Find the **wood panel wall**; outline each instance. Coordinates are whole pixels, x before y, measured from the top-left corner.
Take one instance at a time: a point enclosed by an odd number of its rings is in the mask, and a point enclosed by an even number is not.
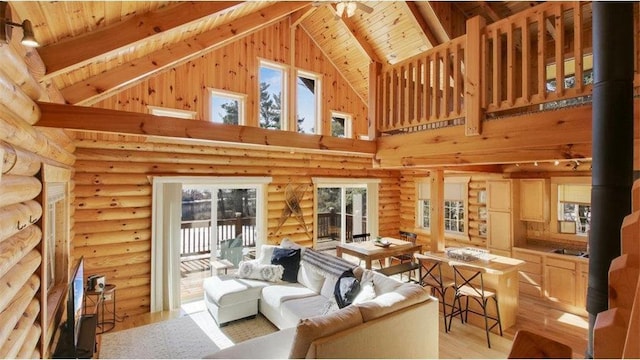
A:
[[[34,101],[42,96],[40,86],[30,73],[24,61],[14,46],[0,43],[0,142],[0,156],[2,160],[0,178],[0,358],[13,358],[50,357],[49,346],[53,333],[59,324],[53,321],[60,298],[53,299],[48,293],[44,270],[46,262],[43,258],[46,248],[43,239],[42,221],[43,213],[41,170],[43,164],[53,165],[70,170],[74,162],[72,141],[60,130],[42,130],[33,126],[40,116],[39,108]],[[66,284],[68,278],[61,281]]]
[[[261,59],[279,63],[288,66],[289,74],[295,75],[294,69],[300,69],[320,74],[322,83],[323,134],[330,134],[330,125],[329,111],[334,110],[348,113],[353,116],[354,134],[367,135],[367,106],[333,65],[322,53],[304,31],[296,30],[294,45],[291,44],[291,33],[288,18],[271,26],[256,32],[228,45],[212,51],[197,59],[170,69],[121,92],[94,105],[103,108],[148,113],[148,105],[195,111],[198,120],[208,120],[208,88],[225,90],[246,95],[246,117],[247,125],[258,126],[259,86],[259,63]],[[291,56],[290,47],[295,46],[295,56]]]
[[[270,176],[274,179],[268,186],[268,243],[274,244],[287,237],[305,246],[313,246],[313,241],[294,218],[289,218],[276,233],[278,221],[286,204],[284,190],[287,185],[312,184],[312,177],[363,178],[380,178],[379,205],[380,231],[384,236],[397,234],[400,209],[399,172],[386,170],[372,170],[371,156],[341,155],[306,152],[296,152],[225,145],[179,144],[145,137],[78,132],[76,136],[76,166],[75,237],[73,241],[73,252],[75,256],[85,255],[85,272],[105,274],[110,283],[118,285],[117,312],[119,316],[133,315],[150,311],[151,214],[152,194],[149,176]],[[313,231],[314,219],[314,193],[311,186],[300,203],[308,229]]]

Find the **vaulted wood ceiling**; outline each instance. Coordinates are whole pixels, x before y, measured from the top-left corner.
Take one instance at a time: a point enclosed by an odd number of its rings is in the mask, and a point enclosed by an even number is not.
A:
[[[82,105],[89,105],[145,78],[195,57],[247,34],[289,16],[292,24],[298,24],[307,32],[364,100],[368,95],[368,74],[370,61],[395,63],[463,34],[465,20],[478,15],[482,16],[490,23],[535,5],[539,2],[489,2],[367,1],[361,2],[374,10],[370,13],[358,10],[353,17],[336,17],[335,2],[323,1],[306,2],[250,1],[242,2],[100,1],[17,1],[10,4],[14,21],[29,19],[33,24],[35,35],[42,46],[29,54],[36,68],[41,68],[41,81],[48,86],[50,101]]]

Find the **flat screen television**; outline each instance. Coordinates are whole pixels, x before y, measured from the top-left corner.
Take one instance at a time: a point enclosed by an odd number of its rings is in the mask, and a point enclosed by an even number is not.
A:
[[[82,256],[76,266],[72,274],[69,285],[69,291],[67,303],[67,325],[68,329],[71,333],[71,338],[73,342],[73,348],[77,349],[79,335],[83,312],[84,288],[84,261]]]

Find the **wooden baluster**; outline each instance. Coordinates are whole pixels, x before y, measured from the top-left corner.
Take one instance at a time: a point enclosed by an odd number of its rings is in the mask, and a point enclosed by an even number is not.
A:
[[[564,30],[563,7],[560,3],[559,6],[555,8],[555,51],[556,73],[556,96],[561,97],[564,93],[564,80],[565,76],[564,65],[564,34]]]
[[[412,98],[409,90],[412,88],[411,81],[412,64],[410,63],[401,67],[401,71],[403,83],[402,90],[402,94],[403,98],[401,104],[403,112],[402,117],[402,126],[405,127],[410,125],[411,121],[411,116],[410,112],[411,108],[411,100]]]
[[[393,69],[391,76],[391,87],[390,91],[392,95],[390,102],[390,108],[391,114],[390,129],[396,128],[397,124],[398,114],[398,95],[397,91],[399,87],[398,81],[397,70]]]
[[[515,64],[515,57],[514,34],[514,28],[511,22],[508,26],[506,33],[507,39],[507,46],[506,50],[507,54],[507,91],[506,98],[508,106],[512,107],[515,101],[515,73],[516,69]]]
[[[530,61],[530,51],[531,47],[530,38],[530,32],[528,18],[526,17],[521,20],[521,25],[522,33],[521,31],[522,41],[522,99],[525,103],[529,103],[530,99],[530,70],[529,72],[531,66]]]
[[[582,23],[583,19],[582,12],[582,7],[580,2],[573,2],[574,24],[574,48],[575,88],[578,93],[582,92],[584,84],[583,77],[583,56]]]
[[[537,78],[538,84],[537,94],[540,101],[546,99],[546,78],[545,39],[546,35],[545,22],[545,15],[544,11],[539,11],[537,19],[537,54],[538,60],[537,64],[538,70]]]
[[[414,125],[418,125],[421,123],[422,101],[422,59],[416,58],[414,62],[414,98],[413,108],[415,121]]]
[[[449,48],[445,48],[443,52],[443,61],[442,66],[443,66],[442,89],[443,94],[442,97],[443,98],[442,105],[441,118],[448,117],[450,112],[451,96],[451,56]]]
[[[390,102],[389,104],[390,96],[390,78],[389,71],[384,71],[383,76],[382,97],[383,107],[381,123],[380,124],[380,131],[385,131],[389,129],[390,117]]]
[[[493,104],[496,108],[500,108],[501,100],[502,99],[501,92],[502,87],[500,81],[502,77],[501,61],[502,57],[501,54],[502,50],[501,48],[500,33],[499,29],[495,29],[492,33],[493,45],[493,86]]]
[[[427,56],[424,61],[424,71],[423,94],[424,105],[423,108],[423,115],[426,122],[430,121],[431,117],[431,104],[430,97],[432,96],[431,75],[431,66],[432,60],[431,56]]]
[[[461,58],[460,54],[462,50],[460,48],[460,44],[456,43],[454,48],[453,59],[453,84],[453,106],[452,110],[454,116],[461,116],[461,109],[460,100],[463,95],[463,90],[461,71]],[[480,67],[480,64],[476,65]],[[479,99],[476,100],[479,101]]]
[[[441,84],[441,78],[440,69],[441,55],[439,51],[434,54],[433,61],[433,83],[432,89],[433,109],[433,119],[438,120],[440,116],[440,110],[441,92],[440,88]]]

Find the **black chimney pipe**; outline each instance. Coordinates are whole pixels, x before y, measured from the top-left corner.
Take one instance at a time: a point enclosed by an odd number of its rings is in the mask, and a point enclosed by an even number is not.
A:
[[[593,327],[597,313],[608,309],[608,271],[612,260],[621,254],[620,229],[624,217],[631,212],[631,190],[633,178],[633,75],[634,68],[633,17],[633,2],[600,2],[592,2],[593,18],[593,50],[594,72],[592,133],[593,131],[592,156],[591,226],[589,240],[590,251],[587,302],[587,310],[589,314],[589,341],[586,357],[593,357]]]

